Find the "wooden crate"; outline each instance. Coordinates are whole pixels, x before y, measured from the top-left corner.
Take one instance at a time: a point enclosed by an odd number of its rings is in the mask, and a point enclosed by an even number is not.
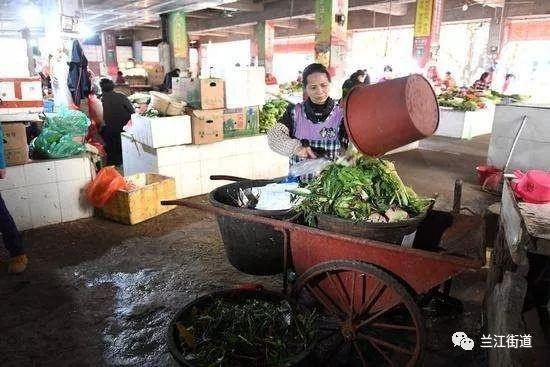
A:
[[[176,198],[176,187],[174,178],[151,173],[140,173],[135,175],[124,177],[129,181],[136,185],[135,189],[128,191],[119,190],[101,210],[103,215],[108,218],[126,224],[135,224],[157,216],[175,208],[175,206],[164,206],[159,203],[163,200],[170,200]]]

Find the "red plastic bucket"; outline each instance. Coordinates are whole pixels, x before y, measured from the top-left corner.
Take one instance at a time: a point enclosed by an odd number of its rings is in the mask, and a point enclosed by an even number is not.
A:
[[[488,178],[494,175],[502,173],[502,170],[496,167],[492,166],[489,166],[484,165],[480,166],[477,166],[476,168],[478,180],[479,184],[482,185],[485,183]]]
[[[397,148],[432,135],[436,131],[439,121],[439,109],[434,91],[428,81],[420,75],[416,74],[366,86],[361,85],[352,89],[345,98],[343,105],[345,112],[345,125],[349,138],[360,151],[367,155],[378,156]]]

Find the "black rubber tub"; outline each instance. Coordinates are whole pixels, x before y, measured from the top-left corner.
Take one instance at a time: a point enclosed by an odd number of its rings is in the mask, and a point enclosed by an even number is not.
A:
[[[283,236],[281,232],[275,230],[270,226],[253,222],[245,221],[228,216],[217,216],[218,223],[228,260],[236,268],[245,273],[253,275],[274,275],[283,272]],[[270,211],[249,209],[236,206],[235,200],[238,196],[239,188],[243,189],[264,186],[279,180],[243,180],[219,187],[209,193],[209,201],[212,205],[230,211],[282,220],[291,220],[298,216],[291,210],[276,210]]]
[[[318,228],[332,232],[389,243],[399,245],[401,244],[405,236],[416,231],[421,222],[426,218],[430,207],[427,211],[415,217],[402,221],[390,223],[356,222],[352,220],[340,218],[336,216],[323,214],[318,214],[317,217]]]
[[[259,289],[233,289],[231,290],[217,291],[198,298],[184,306],[173,318],[170,323],[168,329],[167,339],[169,350],[174,359],[182,366],[193,367],[200,367],[185,358],[185,352],[181,346],[179,335],[176,324],[180,322],[184,324],[191,322],[194,308],[201,309],[206,307],[217,300],[222,299],[234,302],[237,302],[252,298],[267,301],[279,302],[283,300],[287,300],[296,315],[298,309],[292,301],[286,298],[283,294]],[[316,346],[315,339],[307,348],[292,358],[290,362],[285,363],[284,367],[297,366],[312,366],[313,351]]]

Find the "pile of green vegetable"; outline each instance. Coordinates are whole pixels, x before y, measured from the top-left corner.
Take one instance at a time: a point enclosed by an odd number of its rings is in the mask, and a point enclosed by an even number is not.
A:
[[[455,110],[464,111],[474,111],[485,108],[485,102],[481,97],[481,93],[475,90],[470,88],[471,89],[454,89],[448,90],[440,94],[437,98],[438,104],[443,107],[447,107],[451,108]]]
[[[179,333],[182,349],[186,352],[185,359],[198,366],[280,366],[291,360],[311,345],[315,337],[317,315],[313,313],[307,314],[296,314],[287,301],[273,302],[256,299],[249,299],[239,302],[227,299],[219,299],[204,309],[193,308],[191,314],[191,326],[184,325],[185,319],[176,324]]]
[[[483,93],[483,98],[485,98],[492,101],[496,104],[501,103],[503,99],[508,99],[509,101],[513,103],[526,101],[530,99],[530,96],[526,95],[514,94],[509,95],[505,94],[492,90],[488,90]]]
[[[429,199],[420,198],[410,187],[405,186],[396,171],[393,163],[383,159],[356,154],[351,161],[341,160],[328,166],[322,171],[321,175],[309,183],[305,189],[295,191],[302,199],[295,209],[303,214],[308,225],[315,226],[317,214],[328,214],[355,221],[383,222],[395,222],[404,220],[426,211],[431,202]]]
[[[164,117],[164,115],[162,114],[157,110],[153,108],[150,108],[140,115],[151,118],[158,117]]]
[[[265,133],[273,127],[279,120],[283,115],[286,109],[289,104],[286,100],[280,99],[275,99],[270,101],[269,101],[264,105],[260,111],[259,117],[259,121],[260,133]]]

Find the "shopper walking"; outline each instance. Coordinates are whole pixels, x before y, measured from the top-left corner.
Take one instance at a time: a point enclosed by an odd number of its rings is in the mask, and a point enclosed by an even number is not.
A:
[[[131,103],[125,95],[113,91],[115,84],[110,80],[105,78],[100,81],[100,85],[102,92],[102,99],[104,126],[102,126],[101,135],[105,143],[105,148],[107,155],[107,165],[112,165],[119,166],[123,163],[122,158],[122,154],[121,139],[120,135],[124,127],[128,122],[135,111]]]

